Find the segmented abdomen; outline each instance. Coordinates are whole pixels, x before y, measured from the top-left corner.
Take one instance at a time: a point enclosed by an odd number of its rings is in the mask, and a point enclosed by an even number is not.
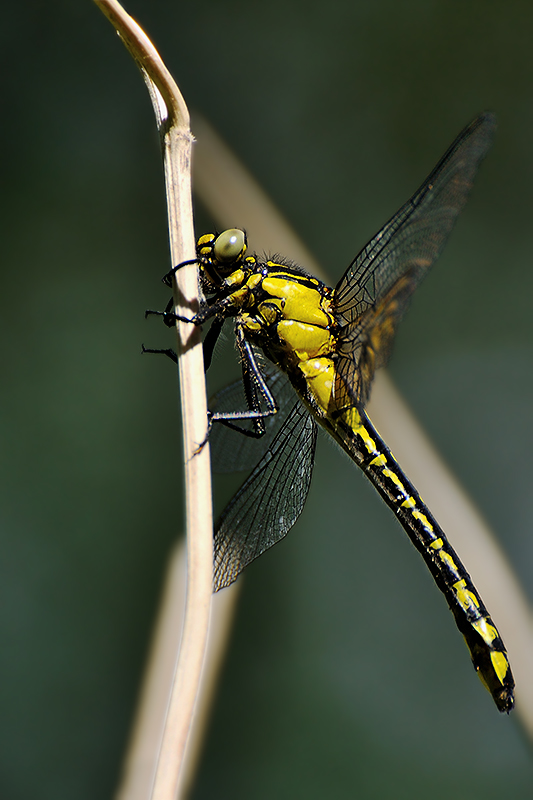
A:
[[[390,508],[394,511],[407,534],[424,559],[438,586],[445,596],[458,626],[469,648],[474,666],[480,678],[493,697],[500,711],[510,711],[514,704],[513,695],[514,682],[503,642],[498,631],[465,568],[440,527],[400,467],[364,412],[352,408],[344,411],[334,423],[324,419],[323,424],[364,472]]]

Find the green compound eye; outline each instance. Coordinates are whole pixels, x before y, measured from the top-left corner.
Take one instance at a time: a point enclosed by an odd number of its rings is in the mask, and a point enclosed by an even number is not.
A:
[[[239,229],[228,229],[219,235],[216,240],[213,247],[213,252],[216,260],[223,263],[228,263],[236,260],[243,255],[246,249],[246,237],[244,232]]]

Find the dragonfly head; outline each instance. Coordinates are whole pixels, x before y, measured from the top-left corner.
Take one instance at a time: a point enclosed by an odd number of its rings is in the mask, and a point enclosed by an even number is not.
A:
[[[198,259],[207,288],[216,288],[221,285],[224,279],[238,268],[241,264],[247,249],[247,241],[245,232],[239,229],[229,229],[218,235],[211,233],[201,236],[197,242],[197,251]]]

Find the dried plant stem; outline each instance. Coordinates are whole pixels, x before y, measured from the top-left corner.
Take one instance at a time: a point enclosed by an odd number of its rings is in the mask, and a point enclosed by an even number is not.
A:
[[[171,684],[180,639],[186,588],[186,562],[185,543],[181,540],[175,548],[168,563],[149,655],[126,756],[121,781],[115,800],[146,800],[150,795],[156,757],[168,699],[168,688]],[[180,776],[179,797],[185,797],[194,779],[196,766],[201,752],[204,734],[217,677],[225,652],[238,594],[238,584],[213,596],[209,637],[192,727],[187,746],[185,763]]]
[[[380,375],[375,384],[370,414],[428,502],[442,520],[453,544],[463,553],[483,596],[497,620],[508,647],[517,682],[517,709],[527,733],[533,739],[533,694],[528,677],[533,669],[533,629],[530,607],[486,525],[427,442],[415,420],[409,415],[384,375]],[[172,258],[175,264],[192,257],[194,250],[189,188],[184,185],[189,179],[191,137],[188,126],[188,113],[178,90],[149,40],[132,19],[113,0],[94,0],[117,30],[143,72],[153,101],[164,146]],[[180,663],[177,668],[152,798],[156,800],[172,800],[184,791],[183,760],[191,719],[204,644],[194,640],[204,638],[208,618],[212,568],[211,531],[206,539],[200,533],[203,520],[190,514],[193,501],[187,499],[188,529],[195,528],[195,538],[188,536],[190,577]],[[282,252],[312,271],[317,268],[270,202],[213,131],[200,119],[194,121],[200,140],[196,158],[198,192],[222,228],[236,224],[246,227],[255,249]],[[191,408],[198,422],[185,441],[187,480],[195,481],[192,473],[202,468],[206,447],[201,457],[191,457],[196,442],[203,440],[205,417],[203,369],[199,370],[197,383],[180,371],[182,394],[189,387],[197,386],[182,399],[184,414]],[[185,268],[179,273],[181,305],[188,311],[194,307],[195,278],[185,287],[180,281],[189,270]],[[182,333],[187,358],[199,351],[194,333],[186,326]],[[208,475],[204,492],[198,495],[198,512],[211,511]],[[132,800],[133,794],[123,793],[120,800]],[[434,469],[439,478],[431,481]]]
[[[168,706],[151,796],[153,800],[174,800],[178,793],[204,656],[209,619],[212,585],[212,524],[209,455],[207,446],[195,455],[198,445],[205,439],[207,414],[203,363],[199,329],[182,322],[178,327],[178,343],[181,401],[184,424],[184,446],[186,471],[186,521],[188,564],[188,575],[185,614],[180,649]],[[94,0],[117,31],[142,72],[150,93],[162,142],[172,263],[177,264],[195,257],[190,176],[192,137],[190,132],[188,110],[178,88],[146,34],[115,0]],[[198,306],[196,268],[190,265],[179,270],[174,288],[175,312],[189,317]]]

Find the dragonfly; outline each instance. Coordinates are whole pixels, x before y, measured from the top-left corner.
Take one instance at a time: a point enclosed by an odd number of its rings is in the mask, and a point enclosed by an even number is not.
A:
[[[514,708],[514,682],[504,643],[468,573],[437,522],[371,422],[365,409],[375,371],[387,363],[396,330],[415,289],[440,253],[471,188],[476,171],[491,145],[495,127],[494,115],[485,112],[459,134],[422,185],[356,256],[334,289],[284,258],[249,255],[246,233],[238,228],[199,237],[196,262],[203,299],[199,312],[190,318],[173,314],[171,302],[161,314],[169,327],[177,319],[199,325],[212,321],[203,343],[207,367],[225,321],[233,318],[236,345],[242,367],[242,379],[215,396],[209,415],[214,461],[228,469],[251,469],[250,475],[224,509],[215,528],[214,592],[231,584],[248,564],[287,535],[304,508],[312,475],[318,426],[322,427],[357,464],[393,512],[425,562],[444,597],[465,640],[476,671],[502,713]],[[164,278],[167,285],[180,264]]]

